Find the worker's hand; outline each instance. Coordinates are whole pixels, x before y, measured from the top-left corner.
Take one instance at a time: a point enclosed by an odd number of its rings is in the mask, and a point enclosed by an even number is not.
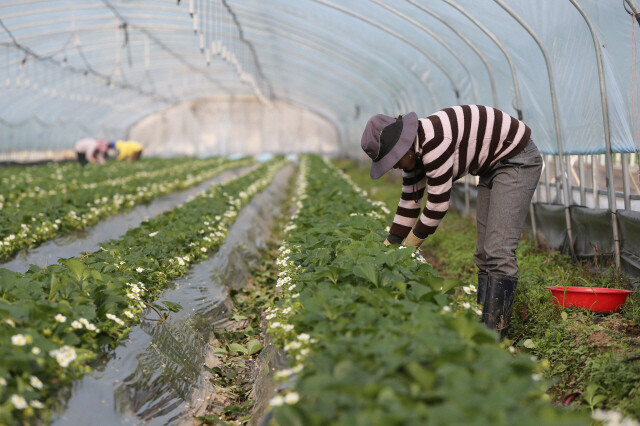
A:
[[[391,244],[391,242],[387,239],[389,238],[385,239],[384,244],[386,246],[392,245]]]
[[[424,239],[420,238],[415,235],[413,231],[411,231],[408,236],[407,236],[403,242],[403,245],[408,246],[412,246],[418,248],[419,248],[422,243],[423,243]]]

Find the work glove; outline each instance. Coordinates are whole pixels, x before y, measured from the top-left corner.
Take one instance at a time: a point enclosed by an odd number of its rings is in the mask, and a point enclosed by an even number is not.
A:
[[[404,247],[405,246],[411,246],[416,247],[416,249],[420,247],[424,240],[424,238],[420,238],[416,236],[412,230],[403,242]]]

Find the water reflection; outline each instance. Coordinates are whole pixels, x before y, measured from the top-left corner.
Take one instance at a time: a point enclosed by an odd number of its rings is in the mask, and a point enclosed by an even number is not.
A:
[[[277,174],[272,184],[241,211],[224,244],[213,257],[193,266],[185,278],[176,281],[165,291],[160,299],[182,304],[183,308],[179,313],[171,313],[168,319],[160,324],[156,321],[157,315],[154,311],[146,311],[146,319],[131,330],[128,338],[114,350],[107,354],[99,365],[95,365],[92,373],[75,383],[65,409],[54,417],[53,423],[59,425],[162,424],[176,424],[190,421],[206,407],[206,402],[213,389],[204,375],[203,364],[211,366],[215,359],[213,349],[208,343],[214,328],[223,327],[228,323],[228,307],[225,298],[228,286],[243,286],[249,275],[249,264],[258,260],[260,247],[264,247],[270,236],[270,230],[284,200],[293,167],[288,166]]]

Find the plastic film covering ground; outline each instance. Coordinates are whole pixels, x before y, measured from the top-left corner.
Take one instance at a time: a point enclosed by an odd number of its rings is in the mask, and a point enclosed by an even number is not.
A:
[[[22,0],[0,3],[0,83],[3,93],[0,110],[0,153],[33,152],[58,152],[72,148],[75,140],[88,135],[113,139],[135,135],[149,153],[206,155],[263,151],[310,151],[359,155],[358,141],[365,121],[376,112],[392,115],[415,111],[421,116],[451,105],[476,103],[494,106],[522,119],[532,127],[535,142],[543,153],[605,153],[608,128],[613,152],[637,152],[638,144],[633,140],[638,101],[634,93],[634,18],[627,12],[638,11],[635,0],[604,2],[593,0],[554,1],[498,0],[492,1],[452,0],[333,1],[181,0],[175,1],[73,0],[48,1]]]

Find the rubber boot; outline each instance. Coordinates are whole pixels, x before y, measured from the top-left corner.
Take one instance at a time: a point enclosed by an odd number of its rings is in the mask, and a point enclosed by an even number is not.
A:
[[[498,331],[501,340],[505,337],[510,322],[517,284],[517,279],[510,277],[499,277],[488,275],[487,291],[483,307],[482,316],[482,321],[488,328]]]
[[[485,273],[480,273],[478,274],[477,297],[477,303],[481,305],[483,305],[485,302],[487,287],[488,279],[488,275]]]

